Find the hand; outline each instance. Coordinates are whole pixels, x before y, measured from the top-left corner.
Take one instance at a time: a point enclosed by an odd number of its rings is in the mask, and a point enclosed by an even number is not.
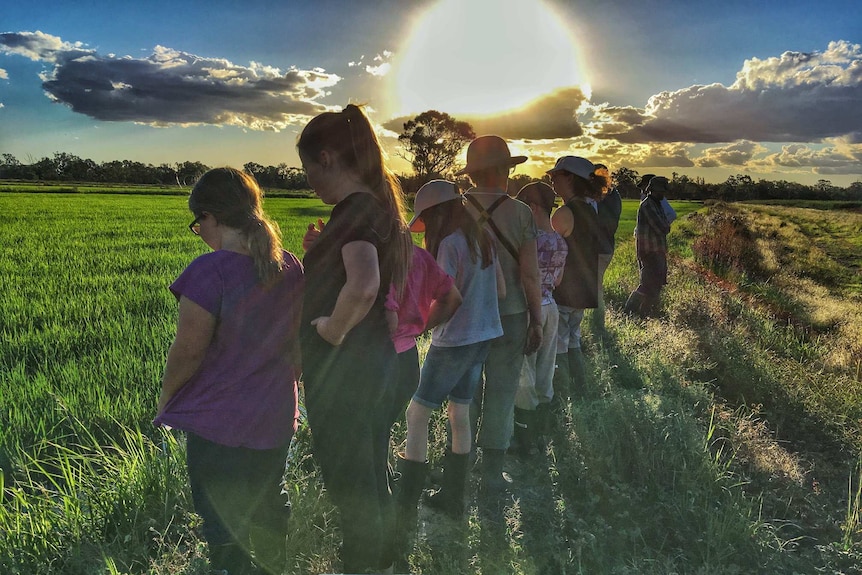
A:
[[[304,251],[308,251],[320,235],[325,227],[325,223],[321,219],[317,219],[317,224],[313,223],[308,224],[308,227],[302,241],[302,246]]]
[[[330,324],[331,317],[327,316],[322,316],[311,321],[311,325],[316,327],[317,331],[321,338],[322,338],[333,346],[339,346],[343,341],[346,334],[336,332]]]
[[[543,340],[542,327],[541,323],[536,321],[531,321],[529,325],[524,350],[524,355],[531,355],[535,353],[541,345]]]

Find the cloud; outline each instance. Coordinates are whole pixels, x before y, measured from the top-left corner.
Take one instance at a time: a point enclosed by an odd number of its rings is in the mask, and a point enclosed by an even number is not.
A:
[[[778,57],[746,60],[733,85],[728,87],[721,84],[697,85],[673,92],[666,91],[651,97],[643,109],[599,105],[594,107],[595,115],[587,130],[594,137],[616,139],[625,143],[667,142],[717,143],[744,140],[767,142],[811,142],[839,136],[862,138],[862,46],[844,41],[830,43],[825,51],[808,53],[786,52]]]
[[[755,155],[766,151],[766,148],[754,142],[744,140],[727,146],[711,148],[704,150],[701,156],[696,160],[696,164],[701,167],[716,167],[726,165],[741,166],[745,166]]]
[[[277,68],[254,62],[246,66],[236,65],[225,59],[201,57],[158,45],[147,58],[120,57],[99,54],[41,32],[0,33],[0,52],[25,56],[33,60],[54,63],[53,69],[40,75],[44,89],[49,98],[68,106],[74,111],[102,121],[129,121],[160,126],[204,124],[237,126],[258,130],[280,130],[292,124],[300,123],[328,108],[318,101],[342,78],[319,69],[303,70],[292,67],[283,73]]]
[[[0,79],[3,79],[8,80],[9,78],[7,70],[0,68]]]
[[[542,140],[574,138],[584,133],[576,114],[587,99],[579,87],[571,87],[554,91],[540,97],[523,107],[509,112],[485,116],[453,115],[457,120],[469,122],[477,134],[496,134],[509,140]],[[384,127],[399,134],[403,129],[403,124],[412,117],[398,117],[384,123]]]
[[[767,156],[763,159],[753,163],[755,166],[771,169],[781,168],[812,169],[815,173],[836,175],[847,174],[862,174],[862,144],[856,143],[846,138],[832,140],[829,145],[819,148],[797,143],[782,146],[781,151]]]
[[[377,54],[372,60],[373,64],[364,65],[365,55],[360,56],[358,60],[348,62],[348,67],[364,67],[365,72],[372,76],[381,77],[387,75],[391,70],[391,65],[390,61],[393,55],[392,51],[384,50],[381,54]]]

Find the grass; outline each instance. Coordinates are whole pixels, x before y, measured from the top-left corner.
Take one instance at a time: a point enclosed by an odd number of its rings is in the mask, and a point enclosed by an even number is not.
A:
[[[862,568],[860,521],[860,378],[852,357],[859,358],[858,307],[858,213],[751,205],[733,212],[758,250],[759,271],[710,264],[691,246],[711,233],[723,207],[673,202],[680,216],[671,235],[671,272],[660,317],[637,321],[618,311],[637,282],[632,233],[637,203],[626,201],[618,235],[618,250],[606,277],[607,332],[600,332],[587,320],[584,335],[590,370],[589,398],[567,407],[547,452],[530,461],[508,458],[506,469],[514,477],[511,500],[494,522],[473,503],[468,523],[457,526],[423,507],[419,543],[411,559],[415,573],[614,574],[852,573]],[[187,263],[208,248],[184,229],[190,219],[184,198],[170,196],[0,193],[0,468],[0,572],[38,574],[130,573],[203,575],[208,571],[188,493],[182,436],[150,426],[165,354],[175,329],[176,305],[166,288]],[[288,573],[337,572],[338,520],[311,458],[309,430],[303,425],[292,447],[286,482],[293,504]],[[298,254],[304,226],[329,212],[318,200],[268,198],[265,209],[281,224],[287,247]],[[432,463],[441,460],[446,426],[439,417],[432,422]],[[394,450],[404,441],[404,429],[397,425]]]

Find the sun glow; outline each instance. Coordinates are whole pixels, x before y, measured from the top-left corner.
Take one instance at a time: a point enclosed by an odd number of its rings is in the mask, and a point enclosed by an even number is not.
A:
[[[541,96],[563,87],[580,86],[587,93],[589,89],[581,72],[580,58],[573,39],[558,17],[539,0],[504,1],[500,0],[441,0],[416,25],[395,63],[397,106],[402,114],[414,114],[433,108],[452,114],[488,115],[518,108]]]

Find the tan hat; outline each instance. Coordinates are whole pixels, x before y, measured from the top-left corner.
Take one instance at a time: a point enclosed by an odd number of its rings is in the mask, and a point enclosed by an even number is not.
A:
[[[439,179],[437,180],[432,180],[423,185],[416,193],[414,201],[414,216],[408,225],[411,232],[421,232],[425,231],[425,227],[424,222],[420,219],[423,211],[440,204],[453,200],[463,200],[463,196],[454,182]]]
[[[468,173],[474,173],[489,168],[500,166],[510,167],[527,161],[527,156],[511,156],[507,143],[503,138],[495,135],[483,135],[475,139],[469,144],[467,152],[467,164],[464,169],[457,171],[456,176]]]

